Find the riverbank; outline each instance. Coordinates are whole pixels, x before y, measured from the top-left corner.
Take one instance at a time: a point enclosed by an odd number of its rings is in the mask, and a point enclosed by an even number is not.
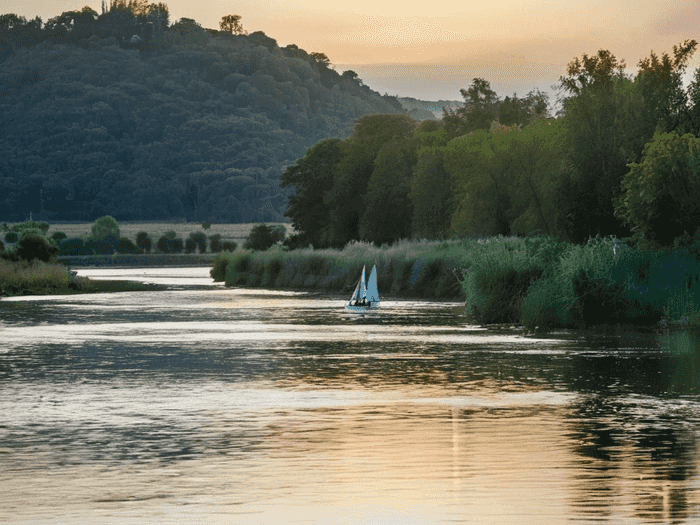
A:
[[[58,262],[64,265],[72,267],[161,267],[176,266],[180,267],[209,266],[213,265],[214,260],[218,254],[207,253],[202,254],[124,254],[102,255],[70,256],[60,256],[57,258]]]
[[[442,242],[434,241],[404,241],[391,246],[376,247],[368,243],[352,242],[342,250],[311,250],[248,252],[242,251],[218,256],[214,261],[211,277],[230,286],[330,291],[351,294],[363,266],[377,265],[380,295],[412,298],[464,300],[467,315],[478,324],[506,323],[522,325],[528,332],[544,332],[558,328],[584,328],[600,325],[659,326],[700,326],[700,263],[694,253],[686,249],[656,251],[634,248],[615,238],[593,238],[585,245],[576,245],[542,236],[529,238],[499,237]]]
[[[162,286],[130,281],[97,280],[78,277],[64,265],[59,263],[29,262],[24,261],[12,262],[0,259],[0,297],[7,297],[29,295],[64,295],[86,293],[104,293],[134,291],[150,291],[162,289]]]
[[[462,248],[456,243],[446,243],[434,241],[407,241],[380,248],[368,243],[360,242],[351,243],[342,250],[327,249],[323,250],[303,249],[291,251],[283,251],[278,248],[263,252],[251,252],[239,251],[232,254],[222,254],[215,259],[212,274],[215,281],[224,282],[226,286],[261,287],[284,289],[313,290],[350,294],[358,281],[363,265],[369,270],[376,263],[381,296],[394,296],[433,299],[462,299],[461,285],[456,272],[460,267],[463,257]]]

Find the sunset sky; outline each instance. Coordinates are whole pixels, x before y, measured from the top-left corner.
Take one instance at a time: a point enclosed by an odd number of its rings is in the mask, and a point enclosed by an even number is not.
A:
[[[443,99],[460,100],[459,89],[467,86],[475,76],[487,79],[499,95],[524,94],[536,87],[547,92],[563,73],[568,62],[584,53],[595,54],[599,48],[608,49],[631,67],[653,50],[660,54],[688,38],[700,39],[700,3],[696,0],[519,0],[461,1],[449,0],[386,2],[363,0],[333,3],[323,0],[166,0],[173,22],[182,17],[192,18],[206,27],[217,28],[221,16],[232,13],[241,15],[244,28],[250,32],[263,31],[283,46],[293,43],[306,50],[326,53],[338,70],[354,69],[369,87],[383,93],[433,100]],[[44,21],[65,11],[88,5],[100,13],[101,0],[0,0],[0,13],[14,13],[28,17],[41,16]],[[691,70],[700,65],[699,54],[691,63]]]

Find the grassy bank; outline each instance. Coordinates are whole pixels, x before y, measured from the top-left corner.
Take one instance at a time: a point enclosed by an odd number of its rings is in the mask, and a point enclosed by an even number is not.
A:
[[[661,322],[673,324],[700,324],[700,263],[692,250],[651,251],[628,247],[612,238],[593,239],[583,246],[558,241],[548,237],[496,237],[447,242],[409,241],[379,248],[367,243],[351,243],[342,250],[303,250],[224,254],[215,259],[211,276],[229,286],[263,287],[330,291],[347,294],[352,291],[363,265],[377,264],[380,295],[440,299],[463,298],[467,313],[476,323],[521,323],[528,331],[545,331],[561,327],[573,328],[609,324],[652,325]]]
[[[22,261],[18,262],[12,262],[0,259],[0,297],[28,295],[51,295],[130,291],[142,291],[160,289],[161,287],[136,282],[126,281],[92,280],[84,278],[77,278],[69,272],[66,266],[57,263],[31,262]]]
[[[461,294],[460,284],[454,272],[460,266],[462,259],[462,250],[458,243],[442,243],[435,241],[399,242],[391,247],[376,247],[372,244],[359,242],[350,244],[342,250],[321,250],[303,249],[286,252],[275,249],[265,252],[223,254],[216,258],[212,272],[213,277],[229,286],[263,287],[330,291],[344,294],[351,293],[356,284],[363,266],[377,265],[380,295],[387,296],[423,297],[441,299],[459,298]]]

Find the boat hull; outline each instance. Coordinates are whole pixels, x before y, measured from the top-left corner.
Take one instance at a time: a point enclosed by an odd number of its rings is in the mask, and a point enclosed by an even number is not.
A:
[[[346,311],[362,313],[366,313],[368,312],[375,311],[379,308],[379,304],[375,304],[371,306],[364,305],[366,306],[345,305]]]

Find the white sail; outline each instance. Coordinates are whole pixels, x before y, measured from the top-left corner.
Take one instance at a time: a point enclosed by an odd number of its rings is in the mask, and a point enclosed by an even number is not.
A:
[[[379,298],[377,280],[377,276],[376,265],[372,268],[367,285],[366,293],[367,303],[374,304],[379,302]]]
[[[361,277],[348,304],[351,305],[355,304],[364,298],[366,293],[365,286],[365,267],[363,266]]]
[[[362,273],[359,281],[350,300],[345,307],[348,310],[354,312],[366,312],[378,307],[379,301],[376,266],[375,264],[370,274],[369,278],[366,282],[366,267],[363,266]]]
[[[359,286],[360,284],[359,297],[360,300],[365,299],[366,295],[365,274],[366,276],[365,267],[364,265],[363,268],[361,276]]]

